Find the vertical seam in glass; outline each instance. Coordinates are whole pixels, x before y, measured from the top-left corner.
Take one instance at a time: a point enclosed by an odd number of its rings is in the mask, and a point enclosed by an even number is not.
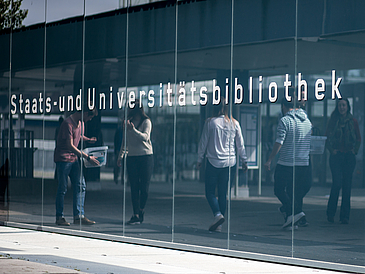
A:
[[[86,0],[84,0],[83,11],[83,15],[82,36],[82,87],[82,94],[81,98],[82,104],[81,102],[82,107],[84,106],[85,98],[84,99],[85,89],[85,82],[84,84],[85,78],[85,31],[86,25],[85,27]],[[84,160],[82,154],[84,143],[83,139],[84,135],[85,127],[83,120],[84,122],[84,111],[85,110],[81,109],[81,144],[80,151],[81,149],[80,166],[80,182],[83,182],[83,162]],[[80,208],[84,209],[83,205],[82,204],[82,199],[81,199],[83,183],[80,183],[80,205],[79,203]],[[79,226],[80,232],[82,227],[81,222],[82,216],[79,216],[80,224],[79,222]]]
[[[126,59],[125,70],[126,68],[125,77],[125,93],[127,97],[128,79],[128,68],[129,40],[129,1],[127,1],[126,25],[126,49],[125,53],[126,55]],[[124,181],[123,189],[123,193],[122,218],[123,220],[122,235],[125,236],[125,223],[126,217],[125,219],[126,195],[127,174],[126,165],[126,155],[124,155],[123,160],[123,183]],[[126,137],[127,130],[124,126],[123,133],[123,137],[124,149],[126,149],[127,138]],[[124,117],[124,122],[126,121],[127,117],[127,100],[125,100]]]
[[[296,177],[295,169],[296,161],[295,163],[296,147],[295,143],[296,133],[296,126],[295,117],[294,119],[294,123],[293,142],[293,178],[292,203],[292,226],[291,249],[291,253],[292,259],[294,256],[294,218],[295,210],[294,212],[295,186],[295,175]],[[296,0],[295,13],[295,35],[294,40],[295,54],[294,58],[295,66],[294,68],[295,72],[294,76],[295,80],[294,99],[294,109],[296,108],[295,91],[298,88],[297,77],[296,78],[298,67],[297,69],[298,63],[297,57],[298,35],[298,0]]]
[[[230,128],[234,130],[234,125],[232,113],[232,108],[233,80],[233,54],[234,32],[233,34],[234,26],[234,0],[232,0],[231,3],[231,31],[230,52],[230,87],[229,106],[229,112],[230,120],[229,118]],[[229,167],[228,182],[227,186],[228,200],[228,208],[227,212],[228,220],[227,245],[227,249],[230,249],[230,224],[231,202],[231,175],[232,169],[230,165],[232,155],[231,154],[231,136],[229,136]],[[231,135],[233,130],[229,130],[229,135]],[[234,139],[233,141],[233,147],[234,145]]]
[[[43,142],[42,143],[43,147],[42,166],[42,181],[41,188],[42,186],[41,209],[41,226],[43,226],[44,222],[44,184],[45,178],[44,180],[45,159],[45,147],[44,143],[45,137],[45,123],[44,104],[45,102],[43,100],[42,126],[43,130],[42,134],[42,138]],[[44,32],[44,43],[43,64],[43,98],[45,98],[46,92],[46,64],[47,58],[46,60],[47,54],[46,48],[47,38],[47,33],[46,29],[47,19],[47,0],[45,0],[45,11]]]
[[[12,25],[12,16],[10,16],[10,34],[9,41],[10,39],[9,45],[10,49],[9,63],[9,97],[8,95],[9,100],[8,104],[11,105],[11,99],[12,79],[12,34],[13,30]],[[9,126],[8,134],[7,145],[6,143],[8,149],[7,150],[7,155],[8,163],[9,163],[6,171],[10,173],[10,154],[11,156],[10,149],[10,139],[11,135],[10,131],[11,113],[11,111],[9,107],[8,118],[8,124],[9,122],[8,128]],[[12,0],[11,3],[11,11],[12,13],[13,2]],[[9,209],[8,211],[8,217],[9,215]],[[13,174],[10,174],[9,178],[10,176]]]
[[[172,208],[172,228],[171,232],[172,234],[171,239],[173,243],[174,241],[174,232],[175,214],[174,216],[175,210],[175,197],[176,175],[176,134],[177,112],[176,100],[177,94],[177,59],[178,61],[177,51],[178,45],[177,47],[178,35],[178,1],[176,1],[175,4],[175,54],[174,63],[175,61],[174,68],[174,82],[175,88],[174,105],[173,136],[173,187]]]
[[[259,157],[257,158],[259,182],[258,185],[258,196],[261,196],[262,192],[262,171],[263,169],[261,167],[262,161],[262,157],[260,156],[262,152],[262,121],[261,110],[261,106],[259,106],[258,109],[258,132],[258,139],[259,141],[258,146],[258,150],[257,154]],[[248,188],[248,180],[246,180],[246,185]],[[248,171],[248,166],[247,168],[247,173]]]

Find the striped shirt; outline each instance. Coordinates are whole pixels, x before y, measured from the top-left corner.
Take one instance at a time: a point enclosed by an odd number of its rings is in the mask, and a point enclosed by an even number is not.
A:
[[[277,130],[276,142],[282,145],[280,151],[279,158],[277,163],[286,166],[308,166],[309,164],[310,143],[311,139],[311,133],[312,125],[305,112],[301,108],[296,110],[292,110],[286,113],[280,120],[278,125]]]

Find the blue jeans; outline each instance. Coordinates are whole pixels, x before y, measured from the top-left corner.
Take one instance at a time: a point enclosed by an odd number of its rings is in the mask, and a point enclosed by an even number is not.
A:
[[[328,217],[334,217],[336,212],[338,203],[339,193],[342,187],[342,198],[340,216],[340,220],[349,219],[350,215],[350,209],[351,207],[350,202],[351,196],[352,178],[356,163],[356,159],[354,153],[345,153],[339,152],[334,155],[330,155],[329,162],[331,170],[332,176],[332,186],[329,201],[328,199],[327,214]]]
[[[218,213],[225,214],[226,208],[226,197],[228,188],[229,172],[229,167],[221,168],[216,168],[207,161],[205,176],[205,192],[206,198],[211,208],[214,215]],[[218,200],[216,194],[216,189],[218,186]]]
[[[63,217],[64,201],[65,194],[67,193],[68,177],[70,177],[71,182],[73,189],[73,217],[80,217],[84,215],[84,205],[86,186],[84,178],[80,179],[80,164],[79,160],[74,162],[57,162],[56,165],[57,174],[58,182],[58,187],[56,199],[56,218]]]

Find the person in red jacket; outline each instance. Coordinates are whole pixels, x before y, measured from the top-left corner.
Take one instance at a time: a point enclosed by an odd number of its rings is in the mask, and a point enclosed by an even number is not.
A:
[[[74,223],[76,224],[81,223],[85,225],[91,225],[96,223],[88,219],[84,215],[84,204],[86,188],[85,180],[84,178],[80,179],[81,167],[79,159],[82,157],[93,165],[99,165],[99,161],[93,156],[88,155],[77,148],[82,136],[83,141],[93,142],[97,141],[95,137],[89,138],[83,135],[84,129],[84,123],[92,119],[97,114],[97,110],[90,110],[83,113],[80,111],[72,114],[64,120],[60,127],[57,139],[54,155],[54,161],[56,165],[58,185],[56,200],[56,224],[62,226],[69,226],[70,224],[65,219],[63,214],[64,202],[64,198],[67,191],[68,178],[69,176],[73,187],[73,207]]]

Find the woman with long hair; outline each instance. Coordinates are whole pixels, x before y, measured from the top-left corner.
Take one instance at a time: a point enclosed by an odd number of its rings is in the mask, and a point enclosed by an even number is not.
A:
[[[228,115],[228,106],[225,102],[225,98],[220,98],[220,104],[213,107],[214,112],[213,117],[207,119],[204,126],[198,148],[198,159],[197,168],[200,168],[205,154],[207,158],[206,164],[205,179],[205,195],[214,216],[214,222],[209,226],[209,231],[221,232],[221,226],[225,220],[224,217],[226,209],[226,199],[228,187],[229,175],[229,168],[236,164],[236,156],[235,143],[239,155],[242,159],[242,167],[245,172],[247,169],[247,160],[241,128],[238,122]],[[218,200],[215,194],[218,187]]]
[[[121,165],[121,160],[126,154],[127,158],[126,167],[131,189],[131,195],[133,210],[133,215],[127,223],[131,225],[140,224],[144,221],[144,210],[148,197],[149,186],[154,164],[153,155],[153,150],[151,140],[152,123],[150,118],[145,113],[142,105],[137,98],[134,103],[134,107],[128,109],[127,119],[125,123],[126,129],[126,149],[122,144],[118,159],[118,165]]]
[[[344,98],[342,100],[338,100],[335,109],[332,113],[330,118],[326,132],[327,139],[326,146],[330,153],[329,163],[332,175],[332,186],[327,207],[327,220],[333,224],[337,208],[339,193],[342,187],[342,198],[340,216],[340,222],[343,224],[348,224],[350,213],[350,205],[352,178],[356,163],[355,155],[357,154],[361,143],[361,139],[359,127],[357,120],[351,115],[351,107],[348,99]]]

